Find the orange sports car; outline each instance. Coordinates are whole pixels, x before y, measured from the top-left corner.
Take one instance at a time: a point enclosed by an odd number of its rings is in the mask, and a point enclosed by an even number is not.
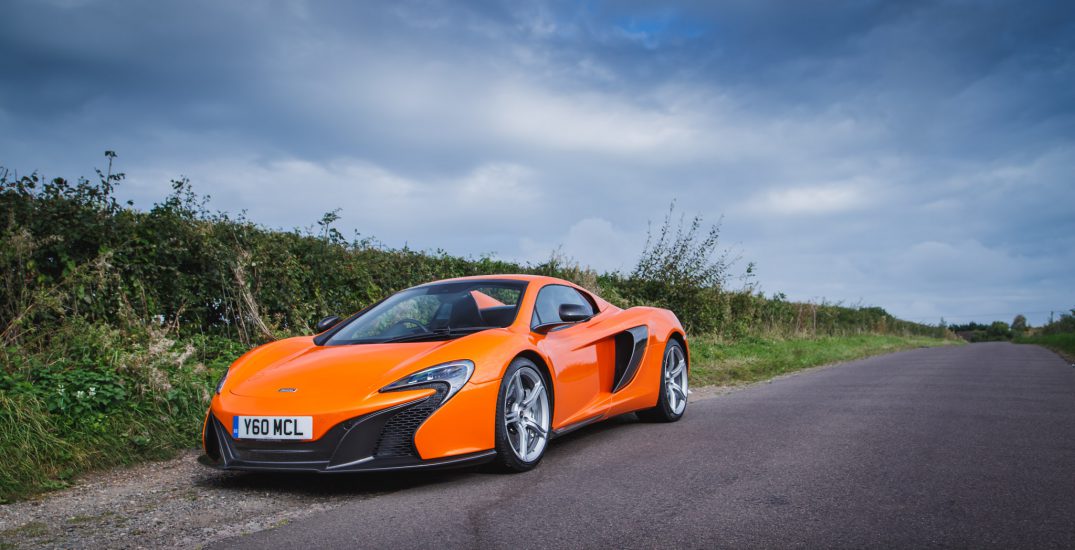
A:
[[[651,421],[669,422],[681,419],[687,405],[689,356],[685,331],[672,311],[648,307],[618,308],[573,283],[543,276],[505,275],[470,277],[439,281],[403,290],[346,319],[331,316],[318,323],[319,335],[284,339],[257,348],[238,358],[219,382],[204,424],[202,462],[221,469],[342,472],[454,466],[493,460],[506,470],[523,471],[538,465],[551,439],[583,426],[631,411]]]

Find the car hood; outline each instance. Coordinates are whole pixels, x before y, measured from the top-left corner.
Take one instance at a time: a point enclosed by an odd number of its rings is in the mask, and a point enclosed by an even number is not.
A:
[[[237,396],[266,398],[293,394],[303,400],[315,397],[319,400],[348,396],[347,401],[375,394],[383,387],[411,373],[444,362],[461,359],[479,360],[474,355],[477,350],[489,350],[508,333],[503,329],[495,329],[446,341],[319,346],[309,337],[290,338],[259,347],[235,362],[226,382],[226,391]]]
[[[270,397],[290,390],[304,395],[334,393],[344,384],[355,390],[362,389],[375,391],[393,380],[384,381],[388,373],[403,368],[448,342],[424,342],[400,344],[370,344],[339,346],[317,346],[311,341],[306,345],[295,345],[291,342],[279,342],[284,350],[266,350],[263,358],[254,357],[237,369],[235,382],[229,380],[230,392],[237,395],[253,397]],[[369,386],[385,383],[375,389]],[[401,372],[400,377],[408,373]]]

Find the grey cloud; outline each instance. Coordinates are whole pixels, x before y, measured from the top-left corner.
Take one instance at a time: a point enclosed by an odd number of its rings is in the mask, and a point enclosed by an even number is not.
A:
[[[659,220],[670,199],[714,221],[725,214],[725,241],[759,264],[761,288],[803,299],[859,300],[884,306],[897,314],[924,318],[1056,309],[1072,306],[1075,257],[1075,191],[1069,179],[1075,168],[1075,7],[1063,2],[774,2],[455,3],[424,1],[375,4],[340,2],[35,2],[7,3],[0,26],[0,165],[69,176],[89,173],[104,149],[116,149],[130,178],[123,191],[144,207],[167,192],[167,179],[185,174],[222,209],[244,210],[261,223],[284,227],[310,225],[322,211],[343,207],[342,230],[357,230],[390,243],[535,261],[557,247],[602,269],[630,268],[649,219]],[[301,189],[302,200],[283,204],[278,198]]]

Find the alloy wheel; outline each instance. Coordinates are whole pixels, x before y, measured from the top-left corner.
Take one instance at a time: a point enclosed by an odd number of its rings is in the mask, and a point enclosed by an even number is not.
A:
[[[541,375],[535,370],[529,367],[523,367],[516,371],[510,379],[504,402],[504,422],[510,445],[515,455],[524,462],[532,462],[541,456],[548,439],[550,420],[548,394]]]
[[[688,372],[686,366],[686,360],[682,351],[678,346],[669,346],[665,356],[663,368],[664,376],[664,386],[667,401],[672,413],[677,416],[683,413],[687,404],[688,386]]]

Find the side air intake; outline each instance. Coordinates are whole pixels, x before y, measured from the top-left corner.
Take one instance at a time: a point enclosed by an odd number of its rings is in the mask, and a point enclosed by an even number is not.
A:
[[[644,325],[625,330],[615,336],[615,371],[613,393],[617,392],[631,383],[636,375],[648,342],[648,328]]]

